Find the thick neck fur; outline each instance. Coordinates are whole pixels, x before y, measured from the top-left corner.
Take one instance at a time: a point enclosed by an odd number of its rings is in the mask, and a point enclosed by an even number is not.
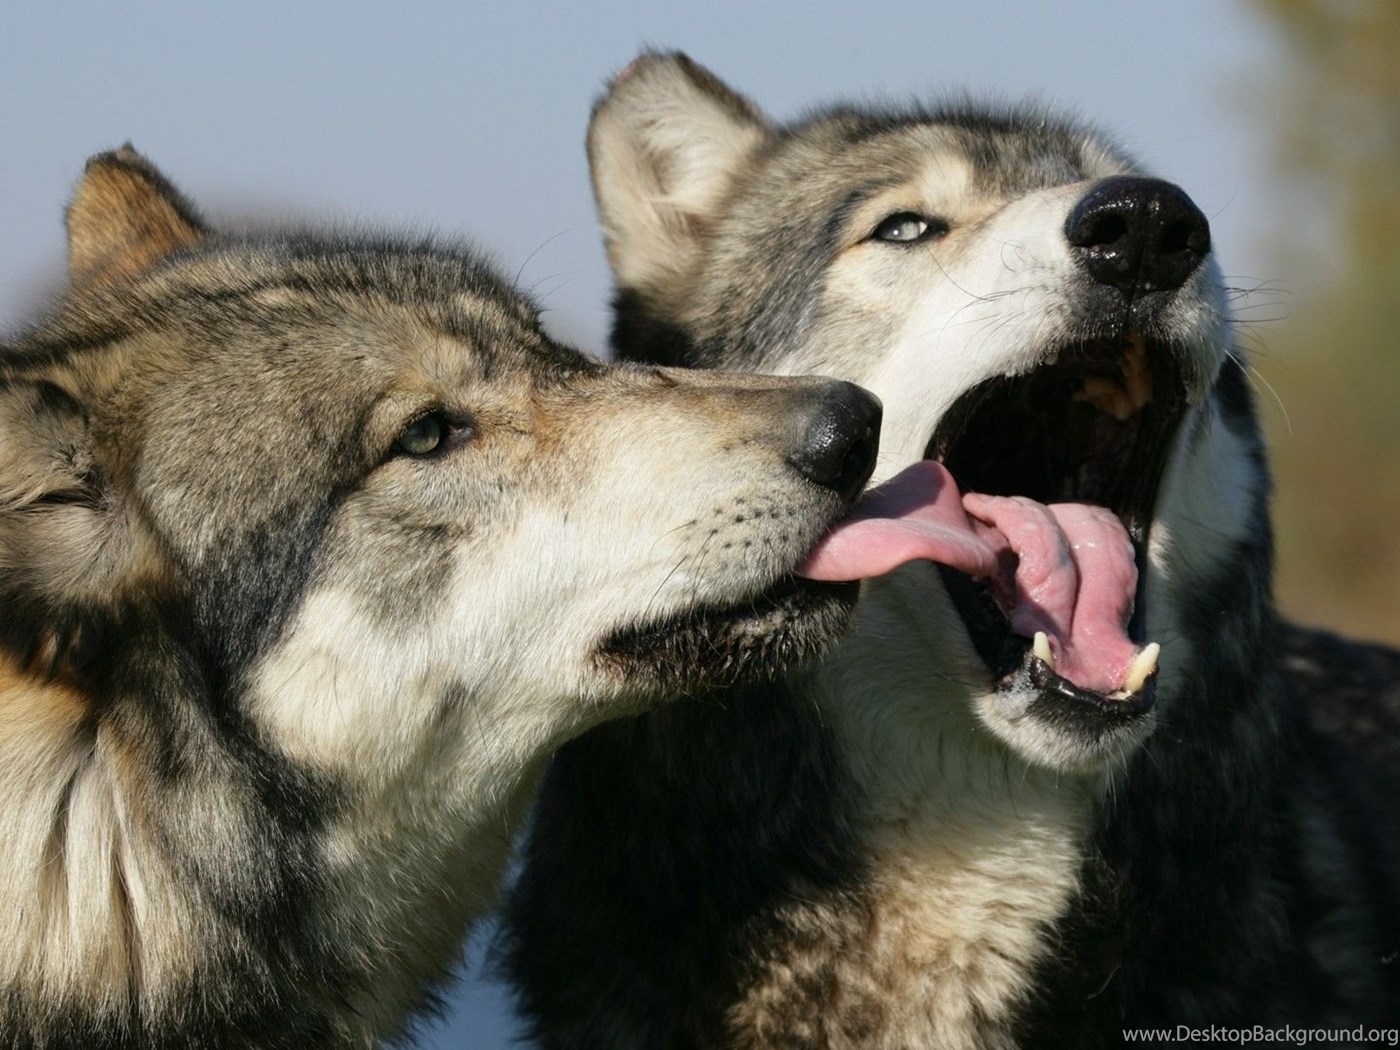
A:
[[[653,1046],[684,1038],[707,1046],[962,1047],[1119,1045],[1123,1026],[1381,1019],[1390,972],[1380,965],[1397,925],[1354,896],[1357,880],[1381,869],[1330,830],[1358,822],[1359,800],[1338,789],[1335,759],[1280,676],[1278,631],[1272,610],[1265,474],[1242,377],[1230,370],[1196,432],[1201,455],[1229,454],[1167,480],[1180,515],[1159,528],[1157,564],[1176,568],[1151,583],[1172,615],[1148,628],[1168,644],[1157,725],[1137,751],[1099,774],[1058,773],[1014,757],[971,714],[970,668],[947,642],[955,628],[925,567],[910,566],[868,589],[852,636],[808,678],[681,708],[575,741],[547,778],[522,880],[511,903],[512,969],[546,1046]],[[618,824],[617,798],[630,800],[625,826],[600,843],[569,829]],[[1197,536],[1211,507],[1230,513],[1228,540],[1217,524],[1207,545]],[[549,874],[586,856],[591,867],[563,888]],[[1257,486],[1247,502],[1231,482],[1246,462]],[[610,960],[605,977],[569,944]],[[640,999],[624,991],[644,985],[655,990]]]
[[[737,1043],[746,1047],[778,1045],[800,1017],[821,1046],[994,1046],[1006,1043],[1018,1007],[1029,995],[1036,964],[1052,948],[1047,933],[1072,903],[1105,775],[1059,775],[1016,758],[974,718],[960,683],[973,681],[975,654],[961,661],[932,639],[947,637],[956,619],[950,608],[929,616],[932,567],[918,564],[868,586],[857,628],[803,688],[828,721],[861,802],[856,819],[869,871],[856,924],[848,910],[836,923],[847,928],[825,944],[790,944],[772,954],[730,1013]],[[820,997],[802,976],[819,965],[827,974]],[[910,625],[921,624],[934,638],[919,638]],[[814,921],[827,902],[793,924]]]
[[[144,669],[144,691],[110,694],[99,706],[72,685],[35,679],[7,657],[0,667],[0,802],[5,815],[0,879],[0,1043],[19,1046],[264,1046],[365,1045],[398,1034],[409,1011],[427,1003],[456,960],[464,932],[489,903],[508,851],[509,833],[534,782],[532,771],[501,788],[479,812],[443,812],[465,795],[450,784],[451,733],[427,746],[387,790],[355,791],[308,773],[265,749],[256,731],[185,688],[178,662]]]
[[[670,709],[593,732],[563,749],[551,770],[508,923],[513,939],[510,964],[546,1046],[654,1046],[685,1038],[704,1046],[941,1047],[1006,1045],[1032,989],[1038,963],[1053,949],[1053,926],[1072,908],[1107,778],[1057,775],[1014,758],[950,698],[947,682],[957,669],[928,667],[936,652],[882,619],[927,590],[914,569],[886,582],[879,597],[867,596],[855,632],[816,677]],[[585,854],[599,861],[562,885],[552,874],[565,856],[576,866]],[[618,800],[626,800],[628,819],[619,826]],[[607,968],[587,967],[598,956],[611,960]]]

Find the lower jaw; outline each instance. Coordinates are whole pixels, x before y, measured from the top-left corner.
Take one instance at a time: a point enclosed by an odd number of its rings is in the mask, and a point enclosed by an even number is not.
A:
[[[1006,749],[1030,766],[1054,774],[1099,777],[1124,767],[1155,725],[1155,714],[1137,704],[1073,701],[1027,684],[1025,688],[1004,685],[982,700],[982,721]],[[1057,778],[1056,791],[1063,786]]]
[[[987,591],[966,576],[943,565],[938,565],[939,577],[967,635],[990,676],[993,689],[1013,706],[1030,707],[1042,702],[1080,711],[1087,717],[1134,720],[1152,711],[1156,697],[1156,676],[1154,672],[1136,692],[1108,694],[1081,687],[1061,676],[1033,654],[1031,640],[1015,635]],[[1140,596],[1129,630],[1134,641],[1141,646],[1145,619],[1141,614],[1143,603]]]
[[[815,659],[836,642],[851,618],[860,589],[857,583],[823,583],[791,578],[780,581],[768,590],[739,603],[688,610],[655,622],[630,626],[614,631],[594,652],[595,663],[620,677],[638,680],[648,688],[683,690],[726,687],[767,677],[777,677],[801,663]]]

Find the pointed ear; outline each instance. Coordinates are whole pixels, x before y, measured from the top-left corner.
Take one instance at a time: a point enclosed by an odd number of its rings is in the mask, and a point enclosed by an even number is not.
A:
[[[635,59],[615,80],[593,111],[588,133],[588,149],[593,185],[609,255],[619,286],[653,296],[666,296],[699,263],[700,238],[722,206],[728,186],[745,161],[772,132],[759,109],[681,53],[646,53]]]
[[[76,289],[106,285],[148,269],[168,255],[197,243],[206,237],[209,231],[192,206],[154,166],[129,145],[91,157],[67,212],[70,283]]]

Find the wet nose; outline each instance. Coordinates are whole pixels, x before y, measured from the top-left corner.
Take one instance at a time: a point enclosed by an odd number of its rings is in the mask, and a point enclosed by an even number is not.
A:
[[[874,468],[878,448],[882,409],[878,399],[860,387],[846,382],[832,382],[824,387],[816,399],[797,445],[788,455],[787,462],[810,481],[836,492],[845,500],[854,500],[869,479]]]
[[[1195,204],[1179,187],[1161,180],[1136,177],[1117,177],[1101,181],[1080,200],[1067,219],[1064,233],[1081,265],[1097,283],[1117,288],[1129,301],[1155,291],[1178,289],[1203,261],[1210,250],[1209,222]]]

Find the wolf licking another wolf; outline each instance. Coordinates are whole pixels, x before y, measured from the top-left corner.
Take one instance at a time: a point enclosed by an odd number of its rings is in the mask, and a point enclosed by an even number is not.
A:
[[[49,317],[0,345],[0,1040],[6,1047],[365,1047],[401,1034],[455,965],[466,929],[491,904],[515,823],[547,754],[570,735],[687,690],[769,672],[818,649],[847,622],[854,586],[797,580],[791,570],[858,493],[873,464],[880,407],[851,384],[603,365],[545,336],[533,306],[465,248],[406,239],[218,235],[142,157],[127,149],[92,159],[69,212],[71,288]]]

